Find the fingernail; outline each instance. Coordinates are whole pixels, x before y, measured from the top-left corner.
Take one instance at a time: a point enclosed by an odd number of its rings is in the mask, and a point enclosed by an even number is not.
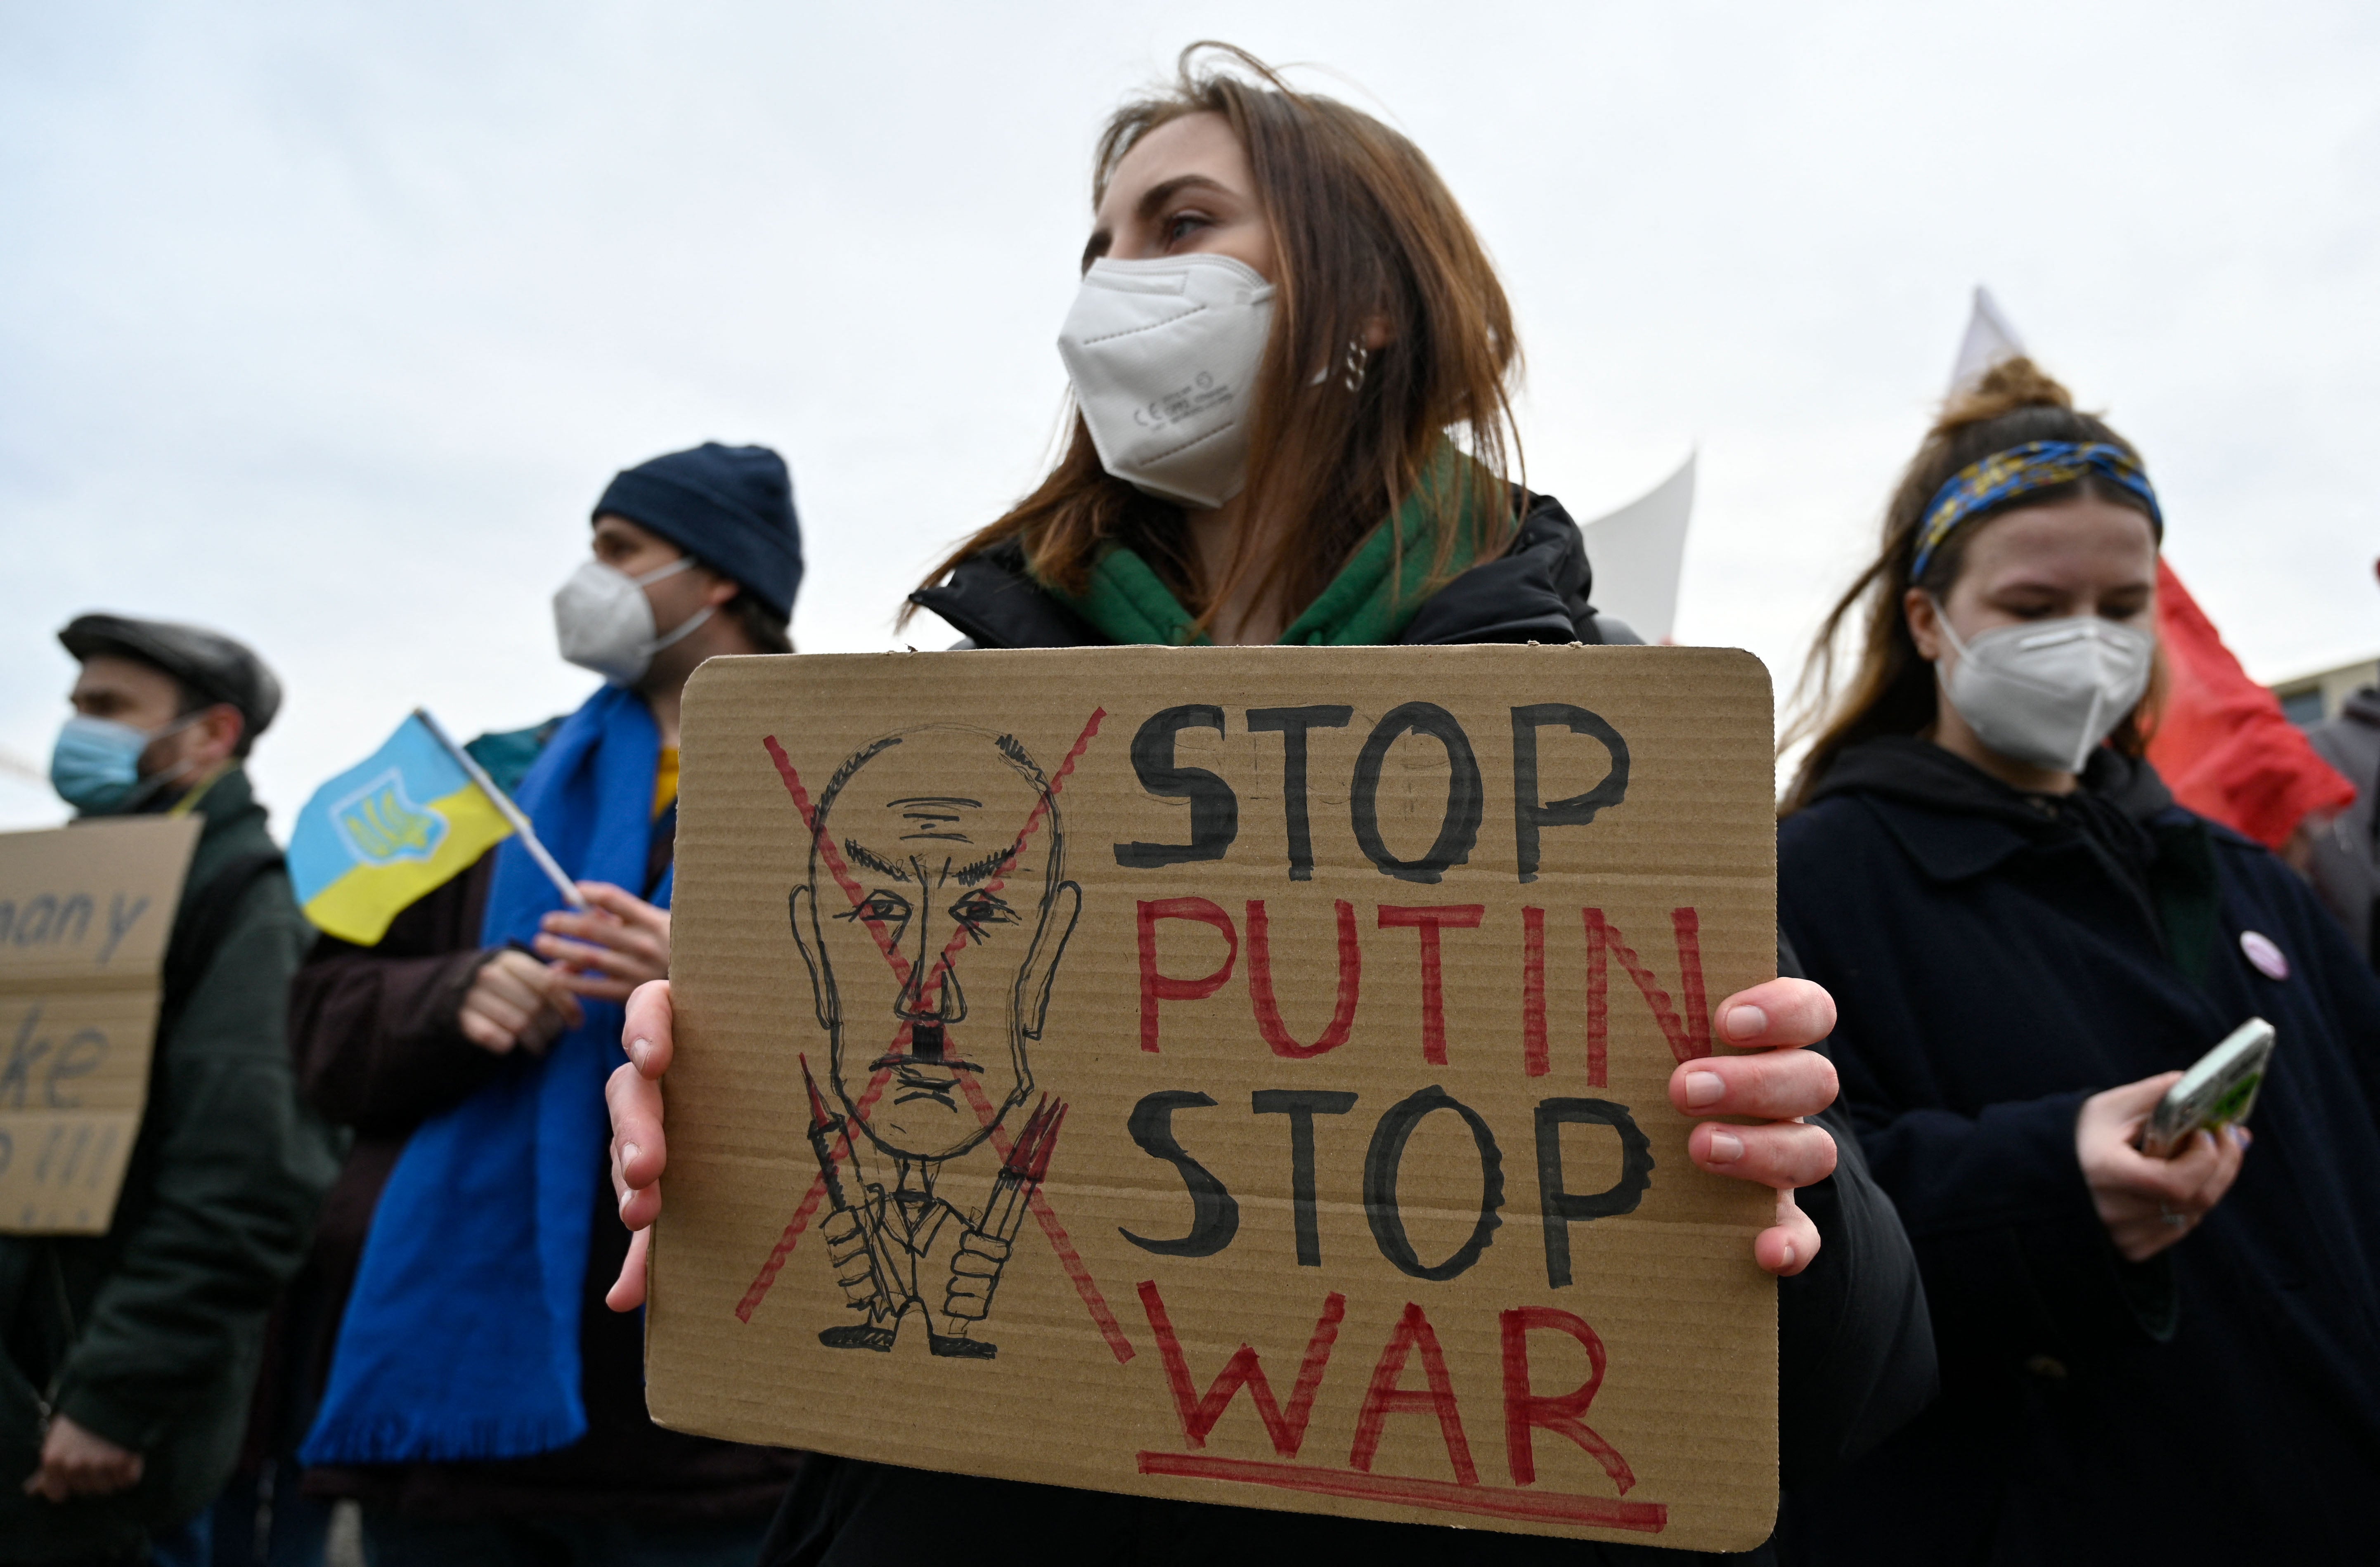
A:
[[[2252,1134],[2246,1126],[2235,1124],[2232,1128],[2238,1146],[2244,1149],[2252,1144],[2253,1139]]]
[[[1796,1263],[1798,1256],[1797,1250],[1793,1243],[1789,1240],[1784,1243],[1782,1253],[1782,1267],[1790,1269]]]
[[[633,1061],[641,1067],[646,1053],[650,1047],[650,1039],[639,1038],[630,1040],[626,1048]]]
[[[1706,1071],[1696,1071],[1687,1075],[1684,1087],[1684,1097],[1689,1107],[1697,1108],[1716,1103],[1725,1096],[1726,1083],[1718,1074]]]
[[[624,1189],[621,1194],[618,1206],[620,1215],[625,1221],[625,1209],[635,1194],[634,1189]]]
[[[1745,1003],[1730,1009],[1723,1022],[1723,1028],[1730,1039],[1741,1040],[1756,1037],[1767,1029],[1768,1021],[1762,1008]]]
[[[639,1156],[640,1150],[639,1146],[631,1142],[623,1144],[621,1156],[624,1172],[626,1166]]]
[[[1729,1131],[1715,1131],[1709,1141],[1706,1162],[1717,1164],[1733,1163],[1742,1156],[1743,1146],[1740,1138]]]

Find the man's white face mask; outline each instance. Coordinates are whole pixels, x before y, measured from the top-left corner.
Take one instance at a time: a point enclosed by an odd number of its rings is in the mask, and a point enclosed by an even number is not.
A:
[[[657,636],[652,607],[642,588],[690,568],[697,564],[689,554],[638,577],[592,559],[581,565],[552,597],[559,650],[565,661],[588,669],[620,686],[633,686],[648,671],[653,655],[687,636],[710,618],[716,606],[706,606],[665,636]]]
[[[2156,643],[2151,633],[2093,615],[1994,627],[1962,643],[1937,600],[1937,619],[1957,658],[1937,662],[1937,674],[1948,699],[1986,746],[2006,757],[2046,768],[2080,772],[2093,751],[2140,701],[2152,676]]]
[[[1276,289],[1249,266],[1228,257],[1196,254],[1148,261],[1096,261],[1086,273],[1058,340],[1078,404],[1105,471],[1149,494],[1192,507],[1215,508],[1245,485],[1255,383],[1269,334]]]

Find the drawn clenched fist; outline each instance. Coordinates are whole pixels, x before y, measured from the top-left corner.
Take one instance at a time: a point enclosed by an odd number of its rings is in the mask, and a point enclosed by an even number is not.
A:
[[[952,1261],[953,1275],[945,1311],[950,1317],[979,1321],[988,1316],[993,1291],[1011,1251],[1010,1244],[984,1232],[970,1230],[964,1234]]]
[[[858,1215],[846,1209],[833,1209],[820,1228],[827,1244],[830,1265],[850,1306],[870,1309],[878,1304],[869,1255]]]

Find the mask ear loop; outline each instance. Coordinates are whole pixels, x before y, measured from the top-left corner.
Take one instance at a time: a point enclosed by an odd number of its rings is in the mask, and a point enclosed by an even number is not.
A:
[[[714,616],[717,605],[707,605],[669,633],[648,644],[646,650],[648,657],[675,644],[698,628]]]
[[[630,577],[629,580],[640,589],[689,569],[698,563],[690,553],[682,553],[677,559],[641,576]]]
[[[1951,650],[1957,656],[1958,662],[1962,665],[1967,656],[1967,647],[1960,638],[1949,619],[1947,609],[1938,595],[1928,593],[1927,598],[1936,610],[1937,625],[1949,641]],[[1938,657],[1932,661],[1937,671],[1937,683],[1947,694],[1949,671],[1946,667],[1946,661]]]
[[[189,773],[192,763],[187,759],[169,770],[140,778],[117,809],[121,811],[133,809]],[[149,746],[185,731],[202,718],[217,704],[211,704],[183,716],[154,732],[147,732],[147,743],[143,747],[143,755]]]
[[[648,660],[654,654],[674,645],[697,630],[714,615],[717,605],[707,605],[670,632],[646,645],[645,655]],[[678,559],[642,576],[629,578],[640,590],[647,586],[689,569],[698,563],[690,553],[682,553]]]
[[[1963,661],[1967,651],[1966,646],[1960,638],[1948,614],[1947,607],[1938,596],[1929,592],[1927,598],[1936,610],[1937,624],[1949,640],[1952,650]]]

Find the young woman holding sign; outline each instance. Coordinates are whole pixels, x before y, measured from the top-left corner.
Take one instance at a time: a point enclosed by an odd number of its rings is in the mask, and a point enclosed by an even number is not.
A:
[[[1934,1408],[1806,1503],[1788,1534],[1813,1561],[1896,1563],[1938,1556],[1990,1562],[2368,1561],[2371,1497],[2380,1486],[2380,990],[2308,889],[2262,847],[2178,808],[2141,753],[2153,711],[2159,504],[2133,448],[2027,361],[2012,360],[1949,408],[1907,470],[1888,513],[1883,549],[1833,613],[1814,655],[1864,602],[1866,643],[1844,699],[1827,713],[1788,801],[1780,839],[1780,917],[1810,971],[1844,1002],[1837,1059],[1874,1170],[1899,1204],[1924,1268],[1946,1390]],[[2144,1118],[2185,1068],[2252,1015],[2277,1025],[2277,1045],[2248,1131],[2200,1132],[2169,1161],[2134,1146]]]
[[[1172,90],[1121,110],[1099,142],[1082,288],[1060,334],[1078,411],[1068,450],[1038,490],[961,547],[914,598],[985,648],[1211,643],[1330,645],[1634,640],[1588,605],[1589,573],[1578,528],[1554,501],[1506,482],[1510,379],[1519,356],[1503,292],[1482,248],[1433,168],[1406,139],[1355,109],[1298,93],[1237,50],[1205,67],[1193,48]],[[1906,1244],[1850,1146],[1848,1123],[1815,1124],[1836,1094],[1833,1066],[1816,1051],[1835,1015],[1823,990],[1783,978],[1726,999],[1715,1012],[1721,1038],[1767,1052],[1706,1058],[1679,1069],[1670,1091],[1680,1112],[1750,1119],[1699,1124],[1688,1146],[1702,1168],[1776,1188],[1778,1221],[1754,1242],[1759,1265],[1789,1280],[1782,1295],[1784,1450],[1789,1482],[1828,1471],[1912,1415],[1932,1390],[1931,1355]],[[1435,1561],[1620,1560],[1633,1550],[1046,1489],[1035,1507],[1034,1543],[1058,1560],[1157,1560],[1245,1549],[1429,1552]],[[773,1561],[854,1563],[966,1558],[982,1520],[1023,1504],[1034,1488],[817,1457],[789,1500]],[[672,1052],[667,987],[650,986],[634,1002],[626,1035],[632,1061],[611,1085],[622,1216],[634,1227],[653,1221],[664,1157],[658,1084]],[[624,1310],[644,1294],[641,1248],[611,1297]]]

